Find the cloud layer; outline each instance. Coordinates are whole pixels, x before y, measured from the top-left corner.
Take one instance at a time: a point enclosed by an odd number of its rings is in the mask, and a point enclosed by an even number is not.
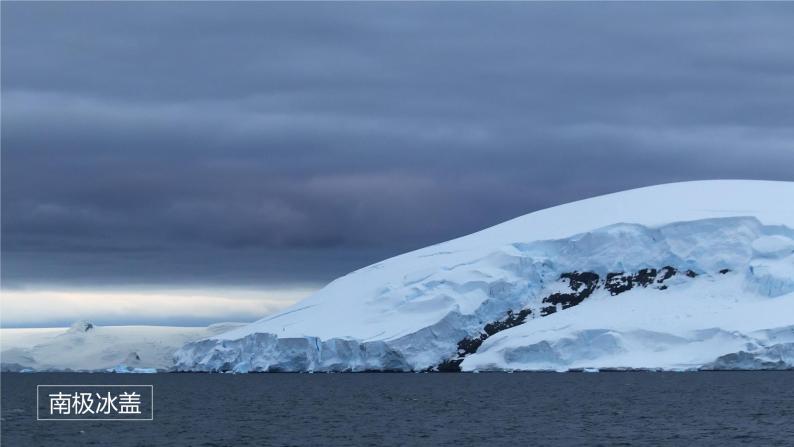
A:
[[[2,188],[3,288],[158,285],[187,287],[227,285],[267,286],[316,285],[381,258],[468,233],[533,210],[602,193],[663,182],[709,178],[748,178],[794,180],[794,111],[790,97],[794,91],[793,4],[385,3],[302,4],[260,3],[4,3],[2,18]]]

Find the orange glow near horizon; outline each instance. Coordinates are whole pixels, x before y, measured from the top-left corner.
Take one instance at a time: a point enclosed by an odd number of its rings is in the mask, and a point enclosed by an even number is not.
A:
[[[166,324],[170,320],[181,322],[193,320],[204,320],[217,322],[241,320],[251,321],[280,310],[290,305],[313,292],[310,288],[262,290],[248,289],[188,290],[184,289],[140,291],[98,290],[34,290],[3,290],[0,302],[0,327],[33,326],[45,327],[52,326],[62,326],[63,322],[81,320],[123,322],[127,324]]]

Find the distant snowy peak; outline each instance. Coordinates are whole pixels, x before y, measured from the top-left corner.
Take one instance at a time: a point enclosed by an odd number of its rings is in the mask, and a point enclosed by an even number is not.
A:
[[[101,371],[128,372],[148,372],[173,369],[173,352],[188,342],[204,338],[239,327],[242,323],[222,323],[206,327],[122,326],[99,326],[87,321],[78,321],[68,328],[0,329],[0,371]]]
[[[658,367],[675,369],[727,365],[724,355],[739,355],[733,364],[755,364],[746,356],[765,355],[757,364],[794,364],[768,356],[789,351],[764,338],[780,327],[794,326],[794,313],[788,311],[794,292],[794,182],[706,181],[661,185],[597,197],[532,213],[471,235],[392,258],[344,276],[286,311],[222,334],[184,346],[175,356],[178,369],[254,371],[352,370],[567,369],[582,367]],[[783,312],[773,320],[759,314],[743,317],[756,322],[750,333],[730,310],[756,305],[760,299],[767,311]],[[741,346],[716,334],[740,332]],[[651,308],[656,316],[644,328],[630,321],[642,321]],[[608,309],[624,320],[605,319],[598,309]],[[683,300],[678,307],[656,305],[672,298]],[[697,306],[701,297],[713,295],[708,306]],[[564,325],[574,332],[550,330]],[[624,296],[641,297],[626,304]],[[695,346],[709,346],[698,354]],[[706,313],[693,319],[692,313]]]
[[[69,327],[68,333],[86,333],[94,329],[94,324],[88,321],[82,320],[74,323]]]

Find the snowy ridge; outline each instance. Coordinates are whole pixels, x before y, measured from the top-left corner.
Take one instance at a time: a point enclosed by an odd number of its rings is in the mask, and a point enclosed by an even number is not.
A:
[[[122,326],[98,326],[86,321],[78,321],[69,328],[36,328],[0,329],[0,369],[5,371],[85,371],[150,372],[170,370],[173,366],[173,352],[185,343],[230,330],[243,323],[220,323],[205,327]]]
[[[582,367],[637,367],[660,368],[735,367],[739,365],[792,365],[786,330],[793,325],[794,273],[794,182],[707,181],[662,185],[598,197],[535,212],[474,234],[392,258],[339,278],[320,291],[283,312],[213,337],[187,344],[174,355],[179,370],[292,371],[427,370],[456,360],[462,369],[568,369]],[[478,339],[482,342],[473,351],[461,353],[460,342]],[[526,354],[546,342],[553,353],[537,357]],[[716,320],[701,320],[697,315],[725,307],[732,310],[716,314]],[[645,314],[652,315],[656,326],[630,323]],[[754,323],[750,326],[732,325],[737,314]],[[570,276],[587,272],[591,286]],[[732,334],[744,344],[728,342],[721,331]],[[601,309],[608,309],[619,320],[603,319]],[[701,353],[683,358],[683,346]],[[677,324],[687,315],[695,315],[688,325]],[[483,340],[481,335],[498,326],[498,330]],[[588,295],[580,300],[576,295],[590,288]]]

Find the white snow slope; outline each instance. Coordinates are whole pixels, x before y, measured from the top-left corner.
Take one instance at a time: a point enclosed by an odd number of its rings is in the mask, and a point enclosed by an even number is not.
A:
[[[173,367],[173,352],[186,343],[226,331],[242,325],[241,323],[220,323],[205,327],[123,326],[96,326],[88,322],[76,322],[71,328],[26,328],[0,329],[0,366],[3,371],[45,371],[52,370],[136,372],[153,372],[159,370],[168,370]]]
[[[782,368],[794,366],[794,182],[721,180],[667,184],[606,195],[538,211],[464,237],[391,258],[342,277],[291,308],[248,325],[183,346],[174,356],[178,370],[280,371],[443,370],[566,370],[578,368]]]

